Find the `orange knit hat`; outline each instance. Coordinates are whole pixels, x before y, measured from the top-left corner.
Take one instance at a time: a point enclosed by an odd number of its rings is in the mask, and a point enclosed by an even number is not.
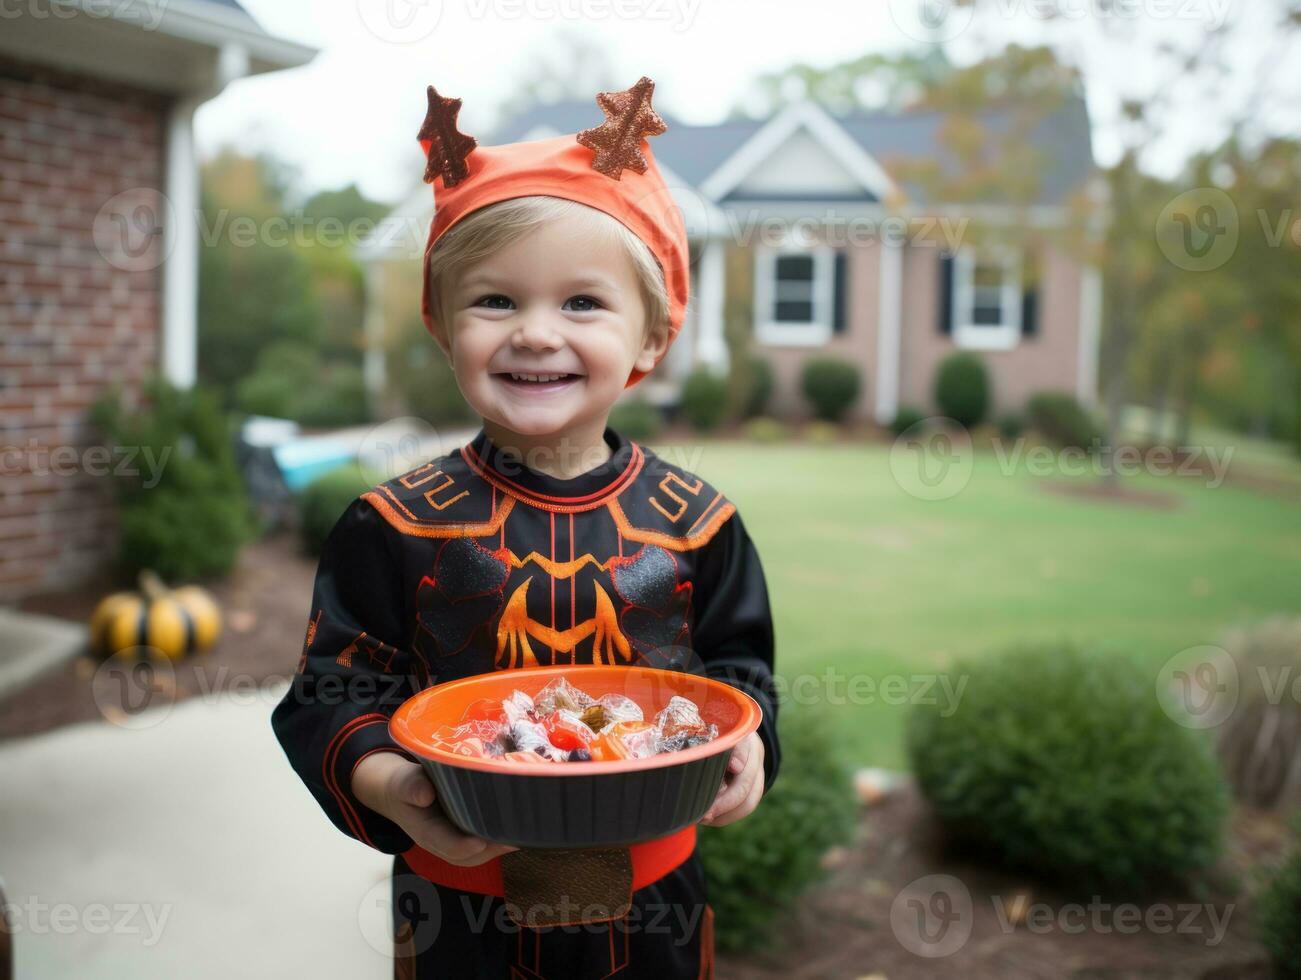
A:
[[[688,243],[684,223],[644,138],[664,132],[667,126],[651,106],[654,83],[645,76],[626,91],[599,93],[596,101],[607,117],[602,125],[566,136],[480,148],[474,138],[458,132],[456,118],[462,100],[440,97],[432,85],[428,87],[428,113],[417,137],[428,160],[423,180],[434,185],[435,209],[423,257],[422,315],[427,328],[433,331],[428,270],[431,252],[443,234],[465,216],[484,206],[523,196],[546,195],[585,204],[618,219],[651,249],[663,272],[670,308],[670,344],[682,327],[689,293]],[[626,385],[636,384],[645,374],[634,370]]]

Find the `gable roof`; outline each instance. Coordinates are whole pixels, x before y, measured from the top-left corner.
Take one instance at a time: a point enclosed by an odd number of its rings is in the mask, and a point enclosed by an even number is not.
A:
[[[946,151],[940,135],[948,116],[939,111],[858,113],[835,117],[818,108],[818,113],[835,122],[864,152],[890,175],[901,159],[932,159],[938,156],[947,175],[958,175],[962,164]],[[768,120],[732,120],[710,125],[687,125],[661,110],[668,131],[652,139],[656,159],[698,189],[762,130],[780,120],[790,107]],[[1087,178],[1094,168],[1088,114],[1082,99],[1070,99],[1040,122],[1029,135],[1029,141],[1042,156],[1037,204],[1058,204]],[[538,129],[562,135],[593,126],[601,121],[600,111],[591,100],[572,100],[538,107],[503,122],[485,142],[494,145],[535,137]],[[1015,121],[1015,111],[1008,109],[990,109],[975,117],[993,134],[1008,133]],[[912,200],[925,202],[927,195],[918,185],[904,181],[900,183]]]

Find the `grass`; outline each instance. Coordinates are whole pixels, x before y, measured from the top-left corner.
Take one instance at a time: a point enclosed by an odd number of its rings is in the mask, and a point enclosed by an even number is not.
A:
[[[888,446],[706,443],[692,467],[735,501],[760,552],[774,609],[779,676],[791,692],[796,677],[857,676],[861,686],[893,677],[916,693],[925,681],[901,680],[936,671],[959,657],[981,656],[1016,643],[1050,644],[1061,639],[1137,657],[1155,673],[1168,658],[1186,647],[1216,643],[1227,626],[1282,611],[1301,612],[1301,503],[1224,484],[1212,489],[1194,477],[1129,476],[1124,485],[1178,493],[1183,505],[1169,511],[1045,492],[1024,468],[1008,474],[991,452],[977,452],[970,481],[955,497],[932,502],[911,496],[892,478]],[[857,764],[904,767],[901,734],[907,694],[863,688],[851,702],[846,681],[820,682],[817,704],[834,721],[849,759]]]

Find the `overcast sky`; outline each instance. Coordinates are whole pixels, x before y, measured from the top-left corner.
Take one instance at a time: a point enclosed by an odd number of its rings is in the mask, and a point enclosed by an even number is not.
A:
[[[656,105],[689,123],[719,121],[761,73],[802,62],[825,67],[863,54],[921,47],[924,34],[917,0],[369,0],[240,0],[267,31],[321,49],[309,67],[240,81],[198,111],[199,148],[206,157],[226,142],[246,151],[268,150],[301,169],[306,191],[356,182],[370,197],[394,202],[419,185],[423,162],[414,136],[424,115],[426,84],[464,100],[460,128],[470,134],[484,134],[498,119],[497,108],[532,61],[547,55],[564,34],[576,34],[608,51],[614,66],[627,66],[627,86],[644,73],[656,81]],[[1135,48],[1112,39],[1116,36],[1189,40],[1226,22],[1246,28],[1230,55],[1234,68],[1229,85],[1205,92],[1181,83],[1167,138],[1151,150],[1150,166],[1169,174],[1189,151],[1217,142],[1224,132],[1222,102],[1259,101],[1270,128],[1301,132],[1301,91],[1296,50],[1278,51],[1259,0],[1112,0],[1122,9],[1103,24],[1099,0],[1055,0],[1068,14],[1050,26],[1039,14],[1045,0],[994,0],[992,16],[969,22],[963,11],[951,12],[939,29],[951,57],[961,61],[1010,41],[1052,40],[1071,62],[1085,67],[1095,131],[1095,156],[1105,164],[1115,159],[1121,135],[1113,123],[1119,92],[1152,89],[1160,76],[1154,64],[1135,58]]]

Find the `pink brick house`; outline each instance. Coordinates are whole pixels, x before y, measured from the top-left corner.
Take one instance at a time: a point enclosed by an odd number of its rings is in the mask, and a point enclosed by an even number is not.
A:
[[[1019,409],[1035,389],[1064,390],[1094,405],[1101,301],[1100,275],[1053,240],[1070,223],[1073,196],[1098,194],[1084,101],[1070,100],[1038,123],[1027,138],[1040,154],[1033,197],[1020,212],[988,202],[930,200],[899,162],[937,161],[950,168],[941,134],[946,121],[939,113],[911,112],[833,116],[812,102],[793,104],[767,120],[691,126],[665,115],[669,130],[652,141],[657,160],[683,211],[691,238],[693,265],[691,308],[683,334],[660,369],[641,388],[652,400],[672,402],[680,379],[697,364],[725,372],[730,357],[724,324],[740,319],[755,352],[773,365],[776,385],[770,412],[798,416],[806,411],[799,390],[800,367],[812,355],[835,354],[852,360],[862,370],[863,392],[854,413],[887,424],[902,405],[935,412],[932,388],[937,364],[953,350],[974,350],[990,371],[995,414]],[[382,348],[386,321],[418,302],[418,253],[400,230],[425,225],[433,211],[428,187],[422,184],[394,211],[393,236],[367,249],[373,300],[369,349]],[[600,120],[594,103],[579,101],[541,107],[507,123],[482,142],[493,144],[575,132]],[[976,247],[964,236],[967,218],[1036,230],[1036,244],[997,250]],[[992,132],[1007,131],[1009,116],[994,110],[979,120]],[[382,361],[372,357],[369,376],[375,393],[384,390]]]
[[[109,382],[121,382],[133,396],[148,372],[159,371],[181,386],[194,383],[198,248],[198,180],[193,137],[194,110],[237,78],[306,64],[316,51],[266,34],[234,0],[170,0],[165,4],[15,4],[0,22],[0,603],[92,577],[115,548],[112,500],[94,473],[121,463],[125,450],[90,451],[85,412]],[[105,240],[125,221],[146,249],[117,254]]]

